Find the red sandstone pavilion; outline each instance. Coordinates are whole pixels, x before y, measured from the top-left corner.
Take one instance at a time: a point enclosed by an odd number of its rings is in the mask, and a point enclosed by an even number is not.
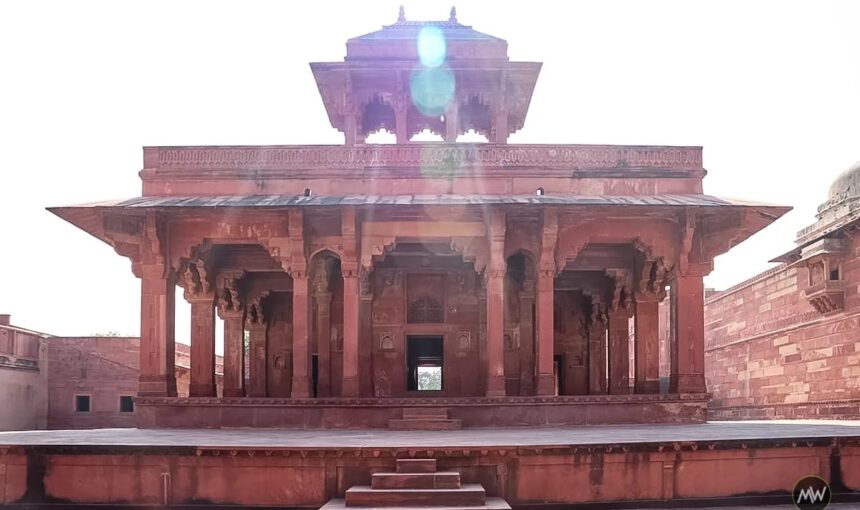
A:
[[[464,426],[703,421],[705,416],[703,278],[712,268],[712,260],[786,212],[789,208],[742,203],[703,195],[702,149],[695,147],[510,145],[507,137],[523,126],[541,63],[509,61],[506,42],[458,23],[454,15],[446,22],[399,22],[349,41],[344,62],[310,64],[331,124],[344,133],[345,146],[146,147],[144,153],[142,198],[50,210],[102,240],[128,259],[141,282],[141,369],[138,408],[141,427],[204,426],[293,426],[360,427],[413,426],[403,408],[419,405],[448,413],[435,426]],[[176,399],[173,362],[174,286],[181,285],[191,306],[191,398]],[[669,395],[658,392],[658,303],[672,286],[674,339]],[[224,320],[224,397],[216,397],[214,381],[214,311]],[[366,137],[383,128],[396,133],[395,145],[365,144]],[[444,138],[445,143],[412,143],[409,138],[425,129]],[[629,380],[628,322],[635,324],[633,381]],[[458,135],[474,130],[491,143],[457,144]],[[419,381],[431,373],[439,384],[425,388]],[[247,355],[242,342],[245,329],[251,338]]]
[[[839,481],[833,490],[850,491],[860,487],[860,437],[841,427],[703,425],[708,397],[704,376],[703,280],[715,258],[784,214],[789,208],[732,201],[703,194],[702,148],[678,147],[507,144],[509,135],[523,127],[541,64],[509,61],[506,42],[459,23],[453,10],[448,21],[408,22],[402,11],[396,24],[348,41],[344,62],[310,64],[331,124],[344,133],[344,146],[146,147],[140,197],[122,201],[49,209],[127,256],[141,284],[140,384],[135,406],[140,429],[0,435],[0,504],[241,505],[314,508],[420,506],[499,509],[592,502],[692,500],[750,495],[787,496],[796,480],[811,473]],[[177,397],[174,363],[174,295],[179,284],[191,306],[190,397]],[[658,304],[671,287],[670,391],[659,392]],[[222,395],[215,385],[215,313],[223,320],[225,349]],[[368,144],[368,136],[382,129],[395,133],[396,145]],[[411,137],[427,129],[445,141],[417,144]],[[474,130],[489,143],[456,143],[460,135]],[[437,429],[412,432],[333,429]],[[629,424],[619,427],[572,428],[572,425]]]

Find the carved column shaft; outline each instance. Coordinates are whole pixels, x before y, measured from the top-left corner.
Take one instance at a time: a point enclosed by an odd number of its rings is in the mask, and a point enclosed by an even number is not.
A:
[[[175,362],[175,284],[172,275],[163,276],[163,266],[159,265],[151,267],[143,267],[141,271],[141,314],[139,396],[176,397]]]
[[[504,211],[496,209],[489,211],[489,227],[488,231],[489,251],[489,262],[486,269],[487,303],[487,381],[486,396],[505,396],[504,349],[504,281],[506,273],[506,264],[504,256],[504,247],[506,228],[506,217]]]
[[[629,317],[626,311],[619,310],[609,314],[608,321],[609,372],[608,377],[610,394],[626,394],[630,393],[629,384]]]
[[[267,396],[268,363],[267,352],[267,340],[268,324],[264,322],[248,324],[249,340],[249,379],[248,396],[257,397],[263,397]]]
[[[343,366],[342,397],[357,397],[359,393],[359,355],[358,351],[359,329],[359,281],[356,273],[353,271],[344,273],[343,284],[344,301],[343,312],[344,325],[343,336]]]
[[[536,370],[535,363],[534,314],[535,295],[534,294],[534,282],[531,282],[527,289],[520,293],[520,360],[521,364],[520,371],[520,395],[533,395],[535,391],[534,387]]]
[[[350,146],[355,145],[357,140],[357,115],[353,112],[349,112],[344,115],[344,127],[345,145]]]
[[[409,142],[409,136],[407,122],[407,110],[405,108],[395,111],[395,128],[396,144],[405,144]]]
[[[359,364],[360,396],[365,397],[370,397],[374,396],[373,377],[374,372],[373,361],[372,316],[372,307],[373,297],[370,274],[362,269],[359,276]]]
[[[308,278],[306,272],[293,272],[293,365],[292,398],[309,398],[311,394],[310,367],[310,358],[308,333],[309,309]]]
[[[504,366],[504,273],[500,271],[491,271],[487,276],[487,385],[486,396],[505,396]]]
[[[590,324],[588,326],[588,347],[589,351],[588,358],[589,388],[589,394],[607,394],[606,364],[606,356],[607,352],[606,343],[606,325],[601,318],[596,317],[600,312],[593,314]]]
[[[448,143],[455,143],[459,133],[459,114],[458,103],[456,97],[451,103],[445,113],[445,133],[444,140]]]
[[[191,317],[190,376],[189,395],[193,397],[216,397],[215,360],[215,318],[214,295],[205,295],[186,299],[191,303]]]
[[[245,397],[245,374],[244,325],[244,318],[243,311],[221,312],[224,328],[224,362],[223,397]]]
[[[659,301],[655,298],[637,298],[635,305],[635,375],[634,388],[636,393],[659,393]]]
[[[317,354],[317,396],[323,398],[332,397],[331,384],[331,347],[330,343],[331,335],[331,305],[332,295],[328,292],[317,292],[314,296],[316,306],[315,331]]]
[[[671,358],[670,393],[704,393],[706,389],[704,373],[704,290],[702,275],[694,274],[678,275],[672,285],[671,300],[675,344]]]
[[[341,268],[343,279],[343,334],[341,395],[345,397],[359,397],[359,354],[358,350],[359,338],[359,262],[360,254],[356,236],[356,212],[354,207],[344,207],[341,212],[341,231],[344,250]]]
[[[547,396],[555,394],[555,378],[553,369],[554,341],[554,271],[540,271],[537,283],[536,309],[537,315],[537,344],[536,391],[537,395]]]

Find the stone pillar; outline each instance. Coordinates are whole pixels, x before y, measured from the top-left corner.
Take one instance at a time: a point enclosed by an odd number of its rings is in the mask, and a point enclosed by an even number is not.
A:
[[[351,112],[347,112],[344,116],[344,127],[345,145],[350,146],[355,145],[357,140],[357,114],[353,111]]]
[[[505,396],[504,363],[504,270],[494,271],[489,269],[486,277],[487,297],[487,385],[486,396]]]
[[[534,279],[523,283],[523,290],[519,293],[520,311],[520,382],[520,395],[534,395],[535,391],[534,387],[536,370],[535,357],[536,352],[534,335],[535,329],[534,320],[535,286]]]
[[[489,262],[485,270],[487,305],[487,381],[486,396],[505,396],[504,357],[504,281],[506,273],[506,263],[504,255],[504,248],[506,228],[506,217],[504,211],[497,209],[489,210],[488,219]]]
[[[244,334],[244,306],[240,299],[238,290],[239,282],[244,275],[242,271],[230,271],[219,275],[217,280],[218,304],[218,313],[223,321],[224,357],[223,397],[245,397]]]
[[[459,109],[457,100],[455,96],[452,100],[445,113],[445,133],[444,140],[448,143],[455,143],[459,134]]]
[[[359,275],[359,376],[360,397],[370,397],[374,396],[373,379],[374,370],[373,361],[372,314],[372,301],[373,297],[370,272],[360,268]]]
[[[478,306],[478,322],[479,332],[478,336],[479,364],[478,370],[479,374],[479,379],[477,395],[482,395],[486,394],[487,388],[486,383],[488,379],[487,335],[488,327],[488,320],[487,313],[488,309],[487,302],[487,293],[486,278],[476,278],[476,287]]]
[[[605,312],[601,310],[600,304],[595,302],[588,326],[588,363],[589,385],[589,394],[606,394],[607,390],[606,363],[607,363],[606,350],[606,332],[607,328]]]
[[[556,269],[555,252],[558,235],[558,225],[556,212],[544,209],[542,221],[541,242],[539,264],[537,277],[535,313],[536,317],[536,358],[535,383],[536,395],[543,396],[555,395],[554,352],[554,337],[555,333],[554,316],[554,281]]]
[[[405,144],[409,142],[409,135],[407,121],[407,111],[404,104],[403,108],[395,110],[395,128],[396,144]]]
[[[224,328],[224,362],[223,397],[245,397],[244,330],[244,321],[243,310],[238,311],[229,311],[220,313]]]
[[[355,270],[344,272],[343,279],[344,302],[343,309],[344,328],[343,333],[343,364],[342,371],[343,377],[341,393],[343,397],[359,397],[359,355],[358,350],[359,328],[359,287],[358,276]]]
[[[500,78],[499,87],[495,94],[491,107],[492,123],[492,127],[491,131],[493,135],[489,141],[498,144],[506,144],[508,136],[508,120],[507,93],[507,75],[503,72]]]
[[[704,374],[704,290],[702,274],[688,270],[687,274],[677,274],[672,286],[671,293],[673,325],[675,341],[670,378],[670,393],[706,393],[706,386]]]
[[[331,384],[331,305],[332,296],[326,284],[325,290],[315,289],[314,298],[316,307],[315,326],[315,333],[317,352],[317,397],[323,398],[332,397]]]
[[[506,144],[508,136],[508,125],[507,112],[502,111],[496,113],[494,117],[493,136],[492,143],[501,144]]]
[[[555,377],[553,368],[554,360],[554,269],[549,270],[542,270],[538,273],[536,304],[537,326],[537,338],[536,395],[545,396],[555,395]]]
[[[267,396],[268,363],[267,350],[268,337],[267,339],[268,325],[265,319],[261,318],[253,321],[249,320],[247,326],[249,333],[249,379],[248,396],[255,397],[263,397]]]
[[[609,312],[608,317],[609,378],[609,394],[629,394],[630,390],[629,383],[629,313],[625,310],[621,309]]]
[[[659,317],[658,313],[659,299],[655,296],[649,294],[636,296],[635,305],[635,376],[634,387],[635,393],[659,393]]]
[[[185,298],[191,303],[191,317],[190,376],[189,395],[193,397],[216,397],[215,360],[215,319],[214,296],[210,294]]]
[[[311,397],[310,359],[308,329],[309,314],[308,309],[308,277],[306,271],[293,271],[291,274],[293,281],[293,357],[292,398],[307,398]]]
[[[175,284],[173,275],[169,273],[165,275],[164,265],[143,266],[140,271],[141,283],[141,312],[139,396],[176,397],[175,365]]]
[[[341,262],[341,271],[343,279],[343,322],[342,377],[341,393],[342,397],[359,397],[359,355],[358,351],[359,339],[359,253],[356,232],[357,221],[355,207],[344,207],[341,211],[341,233],[343,245],[343,258]]]

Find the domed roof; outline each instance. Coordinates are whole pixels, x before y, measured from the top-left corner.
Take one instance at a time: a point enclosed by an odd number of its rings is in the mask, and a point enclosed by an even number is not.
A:
[[[860,197],[860,160],[847,170],[841,174],[834,180],[829,189],[828,203],[838,203],[853,198]]]

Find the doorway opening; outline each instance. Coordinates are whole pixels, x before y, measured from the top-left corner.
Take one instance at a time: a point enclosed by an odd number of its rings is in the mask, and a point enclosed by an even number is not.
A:
[[[312,394],[314,398],[318,397],[319,368],[319,358],[318,354],[311,354],[311,368],[312,390]]]
[[[553,367],[555,383],[555,395],[558,396],[563,394],[565,386],[564,385],[564,355],[553,355]]]
[[[443,336],[407,336],[407,391],[441,391],[443,387]]]

